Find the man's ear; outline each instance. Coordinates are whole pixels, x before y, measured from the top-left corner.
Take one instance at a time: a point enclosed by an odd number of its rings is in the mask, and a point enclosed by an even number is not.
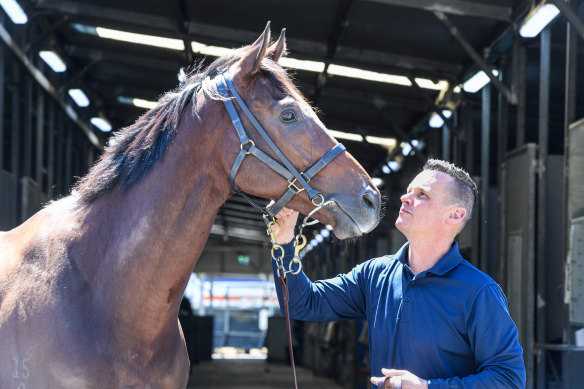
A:
[[[259,72],[262,59],[266,56],[266,54],[270,41],[270,22],[268,21],[263,33],[260,36],[251,46],[251,48],[247,54],[242,58],[240,63],[242,74],[248,74],[252,76]]]
[[[458,206],[454,206],[450,209],[448,217],[446,221],[447,224],[459,224],[463,222],[465,218],[466,214],[466,212],[465,208]]]

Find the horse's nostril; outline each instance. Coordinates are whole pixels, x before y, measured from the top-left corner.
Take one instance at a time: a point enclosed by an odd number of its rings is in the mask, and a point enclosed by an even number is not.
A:
[[[373,202],[365,195],[363,198],[363,201],[366,206],[366,207],[371,208],[375,207],[374,206]]]
[[[365,206],[366,207],[370,209],[374,210],[377,208],[378,200],[378,195],[370,188],[368,188],[365,192],[363,196],[363,202]]]

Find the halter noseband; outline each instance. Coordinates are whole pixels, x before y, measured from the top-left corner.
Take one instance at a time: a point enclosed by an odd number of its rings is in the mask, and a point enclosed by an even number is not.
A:
[[[224,99],[224,104],[239,138],[241,149],[230,172],[230,183],[235,192],[247,199],[250,204],[262,212],[267,214],[272,218],[298,193],[305,189],[309,198],[315,206],[322,206],[325,201],[324,196],[308,184],[311,178],[319,172],[342,152],[346,149],[342,144],[338,144],[330,150],[320,159],[304,172],[299,172],[280,150],[253,115],[237,92],[230,78],[225,72],[216,76],[214,80],[219,93]],[[288,181],[288,188],[269,210],[258,204],[235,185],[235,177],[246,155],[252,155],[257,158]],[[235,101],[277,157],[282,163],[277,161],[255,146],[254,142],[249,138],[237,112],[233,101]]]

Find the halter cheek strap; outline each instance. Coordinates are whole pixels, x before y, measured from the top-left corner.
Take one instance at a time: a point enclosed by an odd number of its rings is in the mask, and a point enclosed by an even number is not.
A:
[[[235,192],[247,199],[250,204],[262,212],[267,214],[272,218],[298,193],[305,190],[315,206],[321,206],[325,200],[322,194],[310,186],[308,182],[329,163],[346,149],[342,144],[338,144],[334,147],[303,173],[299,172],[280,150],[250,111],[244,101],[237,92],[229,76],[224,73],[216,76],[214,80],[219,94],[224,98],[223,102],[239,138],[241,148],[230,173],[230,183]],[[289,182],[288,188],[269,210],[261,206],[235,185],[235,178],[244,158],[251,154],[283,177]],[[249,138],[235,107],[234,100],[279,160],[279,162],[255,146],[254,142]]]

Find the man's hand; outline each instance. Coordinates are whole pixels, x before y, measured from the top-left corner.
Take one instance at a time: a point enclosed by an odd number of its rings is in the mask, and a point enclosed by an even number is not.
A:
[[[280,228],[275,238],[277,244],[285,244],[289,243],[293,240],[294,236],[294,228],[295,228],[299,213],[289,208],[285,207],[275,215],[276,220],[278,223]],[[274,230],[276,226],[272,226],[272,230]]]
[[[427,389],[428,387],[426,381],[405,370],[385,369],[385,368],[381,370],[384,377],[371,377],[371,383],[378,386],[378,388],[405,389]]]

